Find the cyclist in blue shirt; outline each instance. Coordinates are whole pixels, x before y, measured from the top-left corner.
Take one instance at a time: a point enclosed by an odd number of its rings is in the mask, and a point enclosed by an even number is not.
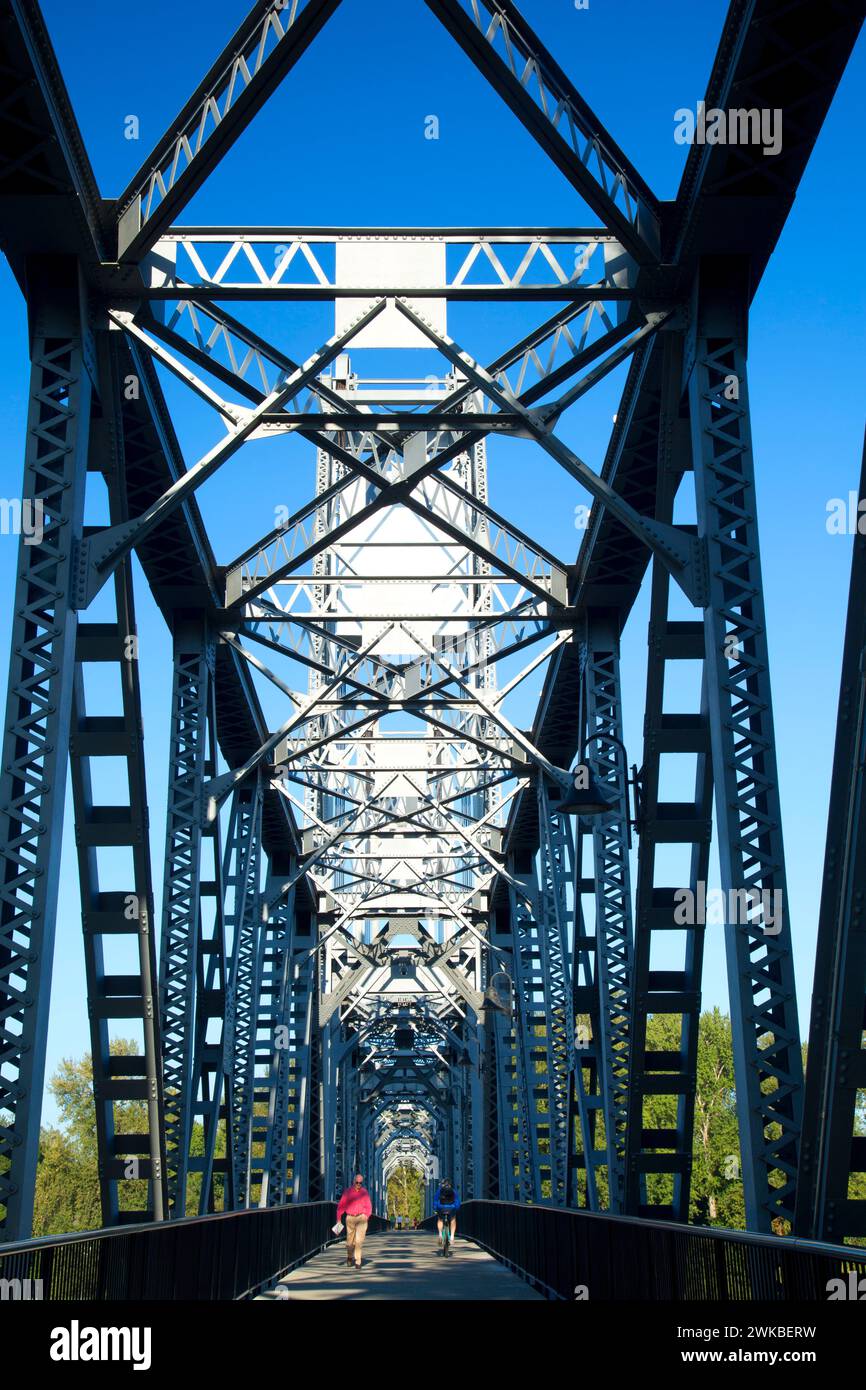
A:
[[[443,1227],[446,1221],[449,1223],[452,1243],[456,1232],[456,1213],[460,1206],[460,1198],[452,1182],[448,1179],[442,1179],[436,1192],[434,1200],[434,1211],[437,1218],[437,1226],[439,1241],[439,1254],[443,1253]]]

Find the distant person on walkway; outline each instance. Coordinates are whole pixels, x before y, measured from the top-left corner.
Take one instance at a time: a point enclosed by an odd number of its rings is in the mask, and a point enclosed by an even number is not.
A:
[[[367,1229],[368,1219],[372,1213],[372,1205],[370,1196],[363,1184],[363,1174],[357,1173],[352,1186],[345,1189],[341,1196],[337,1211],[338,1223],[345,1215],[347,1255],[346,1262],[349,1267],[354,1263],[356,1269],[360,1269],[362,1264],[362,1248]]]
[[[460,1204],[460,1198],[450,1179],[443,1179],[438,1187],[434,1200],[434,1210],[437,1220],[437,1228],[439,1240],[439,1254],[443,1252],[444,1246],[442,1233],[445,1222],[449,1224],[451,1241],[453,1242],[456,1232],[456,1214]]]

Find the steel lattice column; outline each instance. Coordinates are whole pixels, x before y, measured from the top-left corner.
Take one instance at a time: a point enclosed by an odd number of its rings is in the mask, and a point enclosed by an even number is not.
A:
[[[534,1044],[537,1031],[545,1029],[546,1019],[537,1002],[537,987],[540,982],[533,974],[534,963],[537,959],[535,912],[512,885],[509,890],[513,947],[515,1009],[514,1022],[515,1039],[514,1068],[517,1131],[515,1151],[516,1183],[520,1200],[539,1202],[542,1197],[541,1144],[538,1087]],[[534,895],[537,888],[534,873],[520,876],[524,891]]]
[[[311,939],[305,948],[299,943],[293,958],[293,976],[291,990],[291,1009],[293,1053],[289,1060],[290,1162],[290,1190],[294,1201],[311,1200],[311,1192],[313,1169],[319,1154],[318,1127],[319,1104],[318,1083],[319,1062],[317,954]]]
[[[516,1049],[516,1025],[513,1016],[492,1007],[485,1011],[486,1024],[485,1073],[488,1110],[487,1133],[490,1196],[497,1196],[502,1200],[517,1200],[519,1193],[519,1180]],[[498,911],[490,918],[491,946],[495,947],[498,956],[508,962],[511,985],[510,1007],[515,1005],[514,991],[515,971],[513,960],[514,940],[511,930],[510,903],[508,909]],[[491,973],[490,955],[488,951],[486,969],[488,986]]]
[[[611,622],[598,613],[588,619],[585,674],[588,746],[585,760],[596,779],[616,789],[620,801],[618,810],[592,818],[596,915],[596,983],[598,988],[600,1040],[599,1055],[608,1162],[609,1210],[622,1212],[625,1198],[625,1151],[627,1134],[631,1029],[633,944],[628,834],[627,773],[622,743],[622,708],[619,663],[619,636]]]
[[[256,1023],[259,999],[261,831],[262,793],[261,782],[258,778],[250,785],[238,787],[233,796],[223,876],[225,889],[232,892],[232,909],[225,912],[226,929],[231,931],[231,962],[226,1012],[226,1044],[231,1070],[231,1161],[233,1170],[235,1207],[242,1208],[251,1205],[251,1169],[256,1053]]]
[[[82,526],[91,395],[75,266],[52,259],[51,271],[31,262],[31,373],[21,508],[31,508],[27,534],[20,537],[0,785],[0,1010],[2,1014],[0,1110],[7,1118],[0,1133],[0,1203],[4,1208],[2,1239],[25,1239],[31,1235],[52,970],[76,633],[73,568]]]
[[[336,1185],[338,1126],[338,1069],[340,1046],[340,1030],[339,1015],[336,1011],[318,1030],[318,1048],[321,1058],[319,1078],[320,1108],[319,1125],[320,1142],[319,1161],[319,1199],[329,1200],[334,1193]]]
[[[337,1162],[335,1192],[350,1184],[359,1160],[358,1138],[359,1078],[357,1067],[357,1036],[352,1032],[343,1044],[343,1053],[338,1072],[339,1141],[336,1146],[336,1158]]]
[[[325,1190],[326,1128],[327,1118],[325,1101],[326,1061],[322,1027],[319,1018],[319,1005],[321,986],[317,955],[313,960],[307,1016],[306,1051],[307,1102],[303,1116],[306,1133],[306,1172],[304,1180],[308,1189],[308,1201],[326,1200],[331,1194]]]
[[[569,1108],[574,1060],[574,1018],[569,963],[569,924],[568,885],[573,873],[567,823],[551,803],[548,787],[543,777],[538,778],[539,851],[539,900],[541,959],[546,995],[550,1069],[548,1096],[550,1113],[551,1199],[557,1206],[567,1203],[569,1152]]]
[[[704,673],[700,709],[682,712],[665,711],[665,689],[676,688],[676,666],[684,661],[704,662],[704,636],[702,620],[671,620],[671,587],[669,571],[656,559],[652,569],[638,857],[630,1093],[626,1173],[627,1210],[631,1214],[688,1222],[689,1214],[701,984],[705,922],[683,921],[676,916],[678,891],[686,886],[697,902],[698,884],[706,884],[712,821],[712,774]],[[664,524],[672,522],[674,497],[691,459],[687,414],[681,414],[682,349],[680,334],[663,335],[663,386],[655,517]],[[694,762],[694,800],[680,803],[659,799],[662,759]],[[668,1015],[679,1021],[677,1040],[669,1050],[646,1050],[648,1016]],[[680,883],[662,887],[655,881],[659,847],[677,845],[683,875]],[[672,1097],[675,1105],[675,1126],[654,1130],[645,1123],[645,1100],[657,1096]],[[657,951],[670,957],[678,949],[677,969],[651,967]]]
[[[595,965],[597,941],[595,935],[587,934],[582,902],[583,894],[594,894],[594,879],[584,879],[582,871],[586,834],[579,819],[576,825],[574,859],[574,919],[571,970],[571,988],[575,1038],[575,1049],[568,1123],[569,1165],[566,1205],[598,1210],[600,1206],[596,1170],[608,1162],[607,1149],[597,1147],[598,1116],[602,1113],[603,1099],[601,1092],[601,1030],[599,1018],[599,998]],[[577,1174],[582,1166],[585,1174],[585,1190],[581,1194]]]
[[[471,1066],[467,1071],[467,1094],[469,1138],[466,1191],[468,1195],[479,1198],[486,1195],[485,1158],[485,1115],[482,1074],[483,1045],[481,1027],[476,1012],[469,1011],[467,1025],[467,1045]]]
[[[218,820],[213,821],[208,837],[204,832],[203,782],[214,770],[214,643],[202,619],[179,620],[175,628],[165,868],[160,963],[160,995],[164,1058],[163,1062],[169,1195],[172,1216],[185,1216],[193,1120],[198,1098],[198,1079],[205,1067],[205,1030],[200,1009],[196,1010],[198,977],[204,969],[202,896],[207,890],[221,907]],[[217,1058],[211,1061],[214,1093],[202,1097],[201,1111],[219,1110],[218,1088],[222,1086],[222,1047],[217,1047]],[[214,837],[214,880],[208,884],[202,878],[203,840]],[[205,1167],[216,1135],[205,1133]],[[201,1202],[208,1200],[207,1173],[202,1182]]]
[[[295,914],[295,887],[282,891],[283,882],[292,878],[292,863],[289,859],[285,874],[277,874],[275,865],[271,864],[263,898],[257,1024],[257,1039],[268,1040],[267,1110],[263,1122],[254,1120],[254,1140],[262,1145],[262,1156],[252,1159],[259,1185],[259,1207],[279,1205],[287,1200],[288,1191],[290,1062],[293,1052],[291,1008]]]
[[[866,1052],[862,1046],[866,1004],[866,923],[863,906],[866,896],[866,824],[864,820],[864,780],[866,776],[866,671],[862,654],[866,648],[866,537],[858,531],[854,541],[829,813],[806,1074],[803,1133],[796,1212],[796,1231],[803,1236],[837,1243],[866,1236],[866,1199],[852,1188],[851,1179],[866,1174],[866,1135],[856,1133],[858,1100],[866,1090]],[[860,503],[866,495],[866,451],[858,490]]]
[[[516,1007],[516,1067],[520,1187],[523,1200],[565,1203],[567,1162],[568,1071],[562,1051],[566,1016],[571,1010],[562,942],[554,911],[546,907],[533,864],[515,875],[523,890],[510,886]]]
[[[146,1196],[139,1211],[123,1210],[123,1222],[162,1220],[166,1212],[164,1126],[153,896],[140,689],[140,657],[135,617],[131,559],[119,564],[105,595],[106,606],[113,598],[112,621],[78,623],[70,756],[87,985],[102,1222],[113,1226],[121,1219],[120,1182],[145,1183]],[[99,333],[101,415],[94,415],[89,468],[104,475],[113,525],[128,520],[125,463],[117,364],[109,348],[109,333]],[[107,806],[94,800],[93,773],[99,786],[100,760],[122,758],[125,768],[118,787],[123,803]],[[126,850],[127,887],[109,892],[100,887],[101,849]],[[110,713],[102,703],[97,717],[87,715],[87,672],[102,678],[108,670],[115,678],[101,683],[115,692]],[[116,1133],[114,1105],[119,1102],[143,1102],[146,1121],[138,1133]],[[128,1019],[138,1023],[138,1051],[119,1057],[110,1052],[110,1025],[123,1026]],[[111,959],[118,939],[133,943],[139,969],[127,975],[106,968],[105,953]]]
[[[760,559],[746,371],[746,312],[748,301],[748,265],[739,258],[716,258],[702,262],[692,315],[693,336],[687,364],[699,533],[707,545],[710,601],[705,611],[706,662],[722,890],[727,900],[726,937],[736,1082],[747,1223],[750,1229],[769,1230],[773,1217],[792,1217],[802,1110],[802,1069],[789,918]]]

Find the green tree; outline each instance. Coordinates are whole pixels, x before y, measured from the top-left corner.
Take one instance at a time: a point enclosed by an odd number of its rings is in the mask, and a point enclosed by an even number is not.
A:
[[[60,1128],[45,1127],[41,1130],[35,1194],[33,1235],[38,1236],[101,1228],[102,1220],[99,1183],[92,1058],[89,1052],[79,1059],[63,1058],[49,1082],[49,1090],[58,1107]],[[147,1108],[143,1101],[114,1102],[115,1135],[147,1133]],[[121,1210],[143,1210],[148,1200],[147,1180],[131,1177],[118,1183],[118,1199]],[[198,1215],[202,1175],[194,1172],[189,1175],[186,1215]],[[111,1056],[137,1055],[140,1049],[132,1039],[113,1039],[110,1044]],[[201,1123],[195,1123],[191,1138],[191,1155],[204,1155],[204,1132]],[[216,1157],[225,1156],[225,1127],[221,1120],[216,1139]],[[216,1210],[222,1210],[222,1178],[218,1175],[216,1182]]]
[[[410,1164],[400,1164],[389,1177],[387,1189],[387,1213],[392,1218],[398,1215],[406,1216],[411,1221],[416,1218],[420,1221],[423,1217],[423,1185],[421,1173]]]
[[[33,1236],[66,1234],[70,1232],[96,1229],[102,1224],[95,1156],[83,1154],[73,1138],[59,1129],[48,1127],[41,1130],[34,1203]]]
[[[730,1018],[717,1008],[701,1014],[698,1037],[692,1182],[689,1219],[694,1222],[742,1229],[745,1225],[745,1211],[740,1168],[738,1126]],[[682,1020],[680,1014],[656,1014],[649,1018],[647,1026],[647,1051],[679,1051]],[[676,1123],[677,1097],[672,1095],[651,1096],[646,1103],[645,1123],[647,1128],[672,1129]],[[666,1175],[649,1175],[646,1181],[651,1201],[664,1204],[671,1200],[672,1179]]]
[[[92,1058],[88,1051],[81,1059],[63,1058],[49,1081],[49,1090],[58,1107],[61,1129],[46,1128],[41,1131],[34,1208],[34,1235],[63,1234],[71,1231],[99,1228],[102,1223],[99,1184]],[[115,1133],[120,1134],[146,1132],[147,1114],[144,1101],[116,1102],[114,1108]],[[119,1201],[122,1210],[142,1210],[146,1203],[146,1181],[129,1179],[119,1183]],[[110,1044],[111,1056],[137,1055],[139,1048],[133,1040],[113,1039]]]

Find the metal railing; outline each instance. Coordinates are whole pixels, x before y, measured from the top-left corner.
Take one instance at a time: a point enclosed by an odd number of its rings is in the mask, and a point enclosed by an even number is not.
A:
[[[827,1301],[829,1280],[838,1279],[849,1288],[848,1275],[866,1276],[866,1249],[826,1245],[816,1242],[570,1210],[500,1201],[468,1200],[458,1213],[458,1235],[468,1236],[550,1298],[643,1301],[710,1300]],[[435,1228],[435,1218],[427,1218],[424,1227]]]
[[[31,1240],[0,1247],[0,1292],[3,1298],[88,1301],[165,1300],[233,1300],[249,1298],[273,1284],[278,1277],[334,1241],[335,1202],[318,1202],[224,1213]],[[369,1221],[370,1232],[384,1229],[388,1222],[375,1215]]]

